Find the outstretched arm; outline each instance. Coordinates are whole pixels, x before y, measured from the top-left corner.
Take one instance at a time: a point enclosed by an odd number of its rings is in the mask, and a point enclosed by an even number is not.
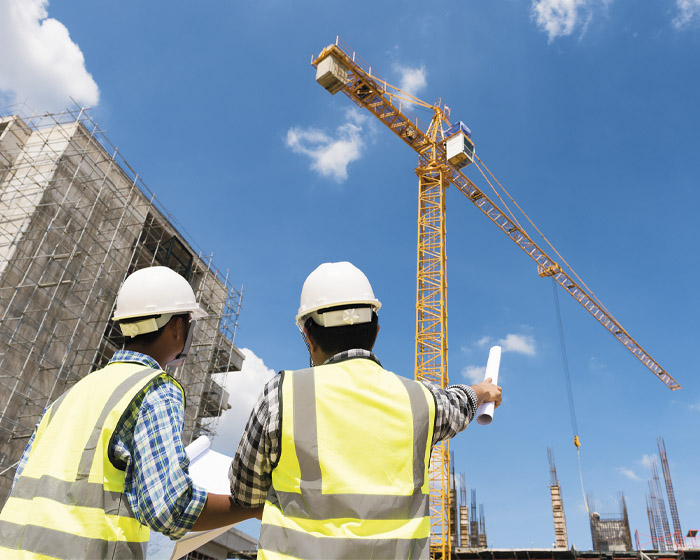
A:
[[[422,382],[431,392],[435,398],[436,406],[434,431],[432,444],[434,445],[440,441],[451,438],[466,428],[474,417],[478,406],[483,402],[495,401],[499,405],[501,401],[501,388],[493,384],[488,379],[474,386],[458,385],[441,388],[431,382]]]
[[[208,493],[206,503],[199,517],[192,527],[192,531],[201,531],[213,529],[237,523],[244,520],[254,517],[261,519],[263,508],[248,508],[242,507],[236,504],[232,496],[227,495]]]

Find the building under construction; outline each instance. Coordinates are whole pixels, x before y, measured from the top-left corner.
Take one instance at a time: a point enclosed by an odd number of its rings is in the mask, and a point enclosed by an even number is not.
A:
[[[620,493],[619,500],[619,509],[608,505],[605,512],[601,513],[597,508],[593,495],[589,494],[587,499],[592,542],[592,550],[604,552],[632,551],[632,542],[628,516],[624,494]]]
[[[201,307],[210,315],[198,322],[187,364],[175,372],[186,391],[185,446],[199,434],[211,434],[222,409],[228,406],[228,395],[212,378],[212,374],[240,370],[244,355],[233,345],[242,295],[212,263],[212,258],[193,248],[174,220],[83,110],[23,119],[15,115],[0,118],[0,475],[0,505],[6,500],[19,458],[45,407],[89,372],[103,366],[123,342],[121,333],[110,321],[118,288],[129,273],[150,265],[166,265],[184,276],[192,285]]]
[[[451,530],[451,548],[455,555],[459,556],[460,551],[482,549],[487,549],[487,540],[485,522],[484,504],[479,504],[479,514],[477,518],[476,489],[471,489],[471,505],[467,500],[467,492],[464,473],[460,473],[459,484],[459,494],[456,488],[454,470],[454,461],[451,461],[451,506],[450,510]]]
[[[666,552],[685,548],[685,544],[673,488],[665,445],[663,438],[658,438],[657,443],[662,467],[673,530],[671,530],[665,505],[663,490],[661,484],[656,459],[651,460],[650,465],[653,480],[648,480],[649,493],[646,497],[647,513],[650,530],[651,548],[660,552]],[[636,547],[640,548],[639,540]]]
[[[561,490],[558,478],[552,449],[548,447],[548,454],[550,469],[550,493],[555,534],[554,549],[568,549],[568,538],[565,515],[563,505]]]

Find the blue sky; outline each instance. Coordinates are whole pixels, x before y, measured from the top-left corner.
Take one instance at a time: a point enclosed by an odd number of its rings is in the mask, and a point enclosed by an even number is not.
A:
[[[417,186],[415,153],[343,95],[331,96],[316,84],[310,59],[338,35],[386,78],[430,103],[441,97],[472,130],[478,154],[623,326],[684,388],[672,393],[564,292],[559,295],[578,422],[585,489],[603,504],[626,494],[632,532],[649,533],[645,505],[650,456],[657,454],[656,437],[665,437],[683,530],[700,528],[700,486],[697,481],[700,386],[696,364],[698,298],[695,283],[700,269],[693,212],[698,203],[700,103],[700,0],[532,0],[352,3],[346,2],[119,2],[0,0],[0,107],[21,103],[24,112],[60,110],[75,101],[92,108],[91,115],[188,233],[245,292],[236,344],[247,352],[246,372],[229,378],[233,405],[214,447],[232,455],[247,411],[270,371],[306,366],[306,352],[293,321],[303,280],[321,261],[350,260],[366,272],[382,305],[377,353],[386,368],[412,377],[414,348]],[[484,505],[489,543],[495,547],[549,547],[554,539],[548,488],[547,445],[554,449],[571,543],[584,550],[591,546],[571,429],[551,282],[538,277],[533,262],[453,188],[447,199],[450,380],[457,384],[485,365],[490,344],[502,343],[501,381],[505,399],[490,427],[472,426],[452,442],[457,467]]]

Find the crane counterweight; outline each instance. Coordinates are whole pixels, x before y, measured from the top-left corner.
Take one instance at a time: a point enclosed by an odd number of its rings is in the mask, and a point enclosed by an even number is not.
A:
[[[317,82],[333,95],[339,91],[344,87],[347,80],[348,71],[346,67],[340,63],[336,57],[330,54],[324,58],[317,64],[316,79]]]

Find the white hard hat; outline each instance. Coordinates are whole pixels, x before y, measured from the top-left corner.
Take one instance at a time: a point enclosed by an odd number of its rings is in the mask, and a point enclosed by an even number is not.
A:
[[[372,311],[378,311],[382,304],[375,298],[371,285],[363,272],[349,262],[322,263],[309,275],[303,285],[296,321],[301,330],[307,317],[311,316],[316,323],[325,327],[348,325],[370,322],[372,318]],[[323,310],[341,306],[345,309],[324,312]],[[347,307],[353,304],[358,304],[357,308]]]
[[[160,315],[161,319],[151,319],[140,322],[119,323],[124,336],[134,336],[158,330],[174,315],[189,313],[193,321],[207,316],[207,314],[198,304],[194,293],[188,281],[169,267],[155,266],[138,270],[128,276],[122,285],[117,296],[113,320],[119,322],[130,319]]]

